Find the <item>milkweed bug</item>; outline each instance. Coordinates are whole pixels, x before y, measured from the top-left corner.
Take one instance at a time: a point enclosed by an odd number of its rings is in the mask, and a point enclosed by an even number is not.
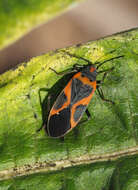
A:
[[[76,127],[85,112],[88,118],[88,120],[91,116],[87,108],[92,98],[95,91],[96,90],[97,90],[101,99],[112,104],[114,104],[114,102],[105,98],[102,90],[100,86],[101,82],[103,82],[108,72],[110,72],[115,68],[113,67],[111,68],[106,70],[100,71],[98,71],[99,67],[101,67],[105,62],[114,60],[115,59],[123,57],[124,56],[117,56],[105,61],[101,63],[97,63],[93,64],[88,60],[83,58],[80,58],[87,62],[87,65],[77,65],[79,64],[74,65],[73,69],[68,73],[73,73],[73,75],[62,91],[60,93],[52,106],[52,108],[49,107],[48,113],[48,117],[47,121],[45,121],[43,125],[38,131],[43,127],[49,136],[54,138],[58,138],[62,137],[75,127]],[[100,74],[103,73],[103,77],[101,81],[96,81],[97,75],[99,75]],[[53,71],[58,75],[64,74],[62,73],[57,73],[54,69],[50,68]],[[48,98],[48,105],[50,105],[50,95]],[[73,56],[77,57],[75,56],[68,53],[68,55]]]

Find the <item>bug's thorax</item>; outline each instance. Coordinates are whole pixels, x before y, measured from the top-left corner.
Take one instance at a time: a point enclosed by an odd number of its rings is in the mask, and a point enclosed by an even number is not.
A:
[[[92,65],[88,65],[88,66],[84,68],[81,72],[81,76],[84,77],[85,77],[91,81],[91,82],[96,81],[97,71],[96,73],[96,68]]]
[[[97,74],[96,69],[94,66],[88,66],[84,68],[79,72],[77,73],[73,76],[72,81],[75,77],[76,78],[82,82],[84,84],[89,84],[89,85],[94,87],[95,90],[96,88],[95,84],[96,86],[96,78]]]

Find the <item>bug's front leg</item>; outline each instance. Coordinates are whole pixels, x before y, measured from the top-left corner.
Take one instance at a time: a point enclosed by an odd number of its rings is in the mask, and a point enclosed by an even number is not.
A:
[[[112,101],[105,98],[104,95],[103,90],[102,92],[101,84],[104,83],[105,78],[106,78],[108,73],[113,71],[114,67],[111,68],[107,70],[99,71],[99,75],[100,73],[104,73],[103,77],[102,78],[102,79],[97,81],[97,88],[96,88],[100,97],[102,100],[110,103],[114,104],[116,103]]]
[[[77,72],[78,71],[74,68],[72,69],[68,69],[64,71],[60,72],[58,72],[54,69],[50,67],[49,69],[53,71],[56,75],[63,76],[66,74],[69,74]]]
[[[113,71],[114,69],[114,67],[111,67],[111,68],[107,70],[99,71],[98,74],[104,73],[103,77],[102,78],[102,79],[97,81],[99,87],[99,84],[103,83],[105,79],[106,78],[108,73]]]
[[[97,90],[99,95],[102,100],[108,102],[112,104],[114,104],[116,103],[110,100],[105,98],[102,90],[100,87],[97,87]]]

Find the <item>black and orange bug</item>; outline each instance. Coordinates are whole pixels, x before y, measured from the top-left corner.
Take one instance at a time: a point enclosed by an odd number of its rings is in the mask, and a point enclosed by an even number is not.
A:
[[[87,112],[86,113],[88,117],[88,120],[91,116],[87,108],[92,98],[95,91],[96,90],[97,90],[102,100],[109,102],[113,104],[114,104],[114,102],[105,98],[102,90],[100,87],[100,83],[103,82],[108,72],[113,71],[114,67],[111,68],[106,70],[100,71],[98,71],[99,67],[108,61],[112,61],[114,59],[120,58],[124,56],[117,56],[105,61],[101,63],[97,63],[93,64],[88,60],[81,58],[85,61],[87,61],[87,65],[74,65],[73,70],[72,68],[71,73],[73,73],[73,75],[62,91],[60,93],[52,106],[49,110],[47,121],[44,122],[42,127],[39,130],[43,127],[49,136],[54,138],[58,138],[62,137],[75,127],[76,127],[85,112]],[[97,81],[96,79],[98,74],[101,74],[99,73],[104,73],[101,81]],[[57,74],[63,74],[61,73],[57,73],[54,69],[50,68],[52,70]],[[68,53],[71,57],[75,55],[71,55]]]

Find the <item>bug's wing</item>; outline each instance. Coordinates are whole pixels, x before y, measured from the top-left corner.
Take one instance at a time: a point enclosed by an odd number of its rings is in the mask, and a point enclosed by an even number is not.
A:
[[[64,135],[70,128],[70,108],[68,107],[63,109],[57,114],[55,114],[50,117],[48,123],[48,134],[53,137],[59,137],[64,136]]]
[[[71,93],[71,103],[72,107],[71,112],[71,128],[75,127],[80,120],[84,112],[85,112],[90,101],[93,93],[93,87],[88,84],[84,84],[82,81],[77,78],[74,78],[72,82]]]
[[[72,81],[71,90],[71,104],[73,105],[80,101],[81,100],[85,98],[89,97],[92,92],[93,89],[92,86],[91,86],[88,84],[82,84],[84,83],[80,80],[76,78],[75,77]]]
[[[54,104],[51,110],[49,115],[47,128],[49,136],[54,137],[59,137],[64,136],[67,131],[69,131],[70,127],[71,108],[70,106],[71,94],[71,85],[72,81],[71,79],[64,89],[57,98],[57,99]]]

